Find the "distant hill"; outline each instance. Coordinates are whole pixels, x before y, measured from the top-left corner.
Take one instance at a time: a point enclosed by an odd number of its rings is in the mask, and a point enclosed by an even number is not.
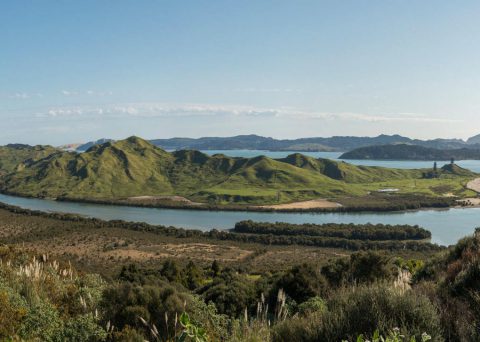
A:
[[[52,154],[42,159],[20,165],[15,171],[3,177],[0,189],[5,192],[41,197],[60,197],[74,199],[116,199],[137,196],[182,196],[194,201],[220,203],[263,203],[286,202],[319,198],[331,198],[366,195],[373,189],[384,186],[387,181],[393,187],[403,187],[407,179],[420,179],[418,191],[431,195],[436,190],[430,187],[430,181],[424,179],[425,170],[403,170],[351,165],[346,163],[308,157],[298,153],[277,160],[261,156],[250,158],[233,158],[220,154],[210,156],[195,150],[182,150],[170,153],[138,137],[131,137],[124,140],[96,145],[83,153],[63,151]],[[453,191],[460,193],[465,191],[461,177],[472,177],[476,175],[466,170],[469,175],[440,169],[440,176],[453,179],[448,181]],[[412,191],[409,181],[407,190]]]
[[[112,139],[103,138],[95,141],[91,141],[80,145],[76,147],[76,150],[82,152],[86,151],[93,146],[113,141]]]
[[[442,139],[424,140],[412,139],[398,135],[380,135],[376,137],[359,137],[349,136],[319,137],[292,139],[277,139],[255,135],[240,135],[231,137],[176,138],[150,140],[151,143],[166,150],[180,150],[184,149],[207,150],[232,150],[236,149],[303,152],[320,151],[324,152],[335,151],[343,152],[362,147],[378,145],[397,144],[407,144],[440,149],[480,148],[480,141],[468,143],[460,139]],[[104,138],[96,141],[92,141],[81,145],[75,149],[81,153],[93,146],[114,140]]]
[[[474,136],[470,138],[467,140],[467,144],[473,145],[476,144],[480,144],[480,134],[475,136]]]
[[[340,156],[340,159],[365,159],[388,160],[449,160],[453,158],[456,160],[464,160],[471,159],[480,160],[480,149],[469,149],[467,148],[444,150],[437,149],[420,146],[403,144],[397,144],[395,145],[384,145],[363,147],[347,152]]]
[[[71,151],[75,151],[81,146],[85,144],[77,143],[70,143],[72,144],[68,144],[57,146],[58,149],[63,150]]]
[[[157,146],[170,150],[183,149],[214,150],[245,149],[249,149],[277,151],[348,151],[356,148],[375,145],[396,144],[409,144],[442,149],[456,149],[464,147],[471,147],[462,140],[455,139],[416,140],[398,135],[380,135],[376,137],[368,137],[336,136],[327,138],[319,137],[294,139],[290,140],[286,139],[282,140],[252,135],[241,135],[232,137],[207,137],[195,139],[188,138],[155,139],[150,141]]]

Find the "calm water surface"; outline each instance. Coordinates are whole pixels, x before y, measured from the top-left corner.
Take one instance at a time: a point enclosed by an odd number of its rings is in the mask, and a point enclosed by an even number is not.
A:
[[[79,203],[58,202],[50,200],[24,198],[4,195],[0,194],[0,202],[36,210],[72,213],[108,220],[117,219],[180,227],[191,229],[209,230],[213,228],[222,229],[232,228],[236,222],[247,219],[272,222],[279,221],[291,223],[365,223],[402,224],[419,225],[431,231],[433,242],[445,245],[456,243],[460,238],[473,233],[475,227],[480,226],[480,208],[473,208],[442,210],[428,210],[412,212],[392,213],[270,213],[248,212],[203,211],[129,207]]]

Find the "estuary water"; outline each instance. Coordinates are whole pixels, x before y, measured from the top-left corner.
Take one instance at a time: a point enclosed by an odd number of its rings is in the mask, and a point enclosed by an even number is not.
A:
[[[403,212],[377,213],[277,213],[251,212],[203,211],[175,209],[148,208],[66,202],[59,202],[51,200],[26,198],[11,196],[0,194],[0,202],[28,209],[52,212],[73,213],[106,220],[118,219],[128,221],[140,222],[203,230],[232,228],[236,222],[249,219],[256,221],[274,222],[279,221],[291,223],[364,223],[403,224],[418,225],[432,231],[432,242],[444,245],[454,244],[462,237],[472,234],[475,228],[480,225],[480,208],[469,208],[442,210],[427,210]]]
[[[480,225],[480,208],[467,208],[443,210],[427,210],[403,212],[378,213],[374,212],[356,213],[275,213],[253,212],[203,211],[192,210],[131,207],[83,203],[59,202],[51,200],[26,198],[4,195],[0,194],[0,202],[18,206],[23,208],[51,212],[73,213],[106,220],[122,220],[202,230],[233,228],[236,222],[249,219],[256,221],[299,223],[358,223],[408,224],[422,226],[432,232],[432,242],[444,245],[454,244],[461,238],[473,233],[474,229]],[[409,169],[414,168],[431,168],[434,161],[354,160],[345,161],[357,165],[362,165]],[[211,155],[216,154],[223,154],[233,157],[252,157],[263,155],[273,158],[283,158],[295,152],[289,151],[233,150],[206,150],[201,152]],[[325,158],[337,160],[342,152],[301,152],[315,158]],[[460,166],[480,173],[480,160],[467,160],[456,162]],[[439,166],[451,161],[437,161]]]

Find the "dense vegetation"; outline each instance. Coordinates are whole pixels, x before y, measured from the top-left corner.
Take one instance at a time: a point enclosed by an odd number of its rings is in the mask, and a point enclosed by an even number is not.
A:
[[[340,156],[341,159],[364,159],[387,160],[451,160],[452,158],[456,160],[476,160],[480,159],[480,149],[465,148],[455,149],[438,149],[414,145],[404,144],[393,144],[389,145],[380,145],[364,147],[361,147],[345,153]]]
[[[401,225],[392,226],[394,225],[372,224],[359,225],[351,224],[298,224],[292,224],[280,222],[272,223],[264,222],[242,221],[235,224],[234,231],[240,233],[283,235],[302,235],[313,236],[334,237],[358,240],[419,240],[431,238],[431,232],[417,226]]]
[[[0,303],[0,338],[52,341],[163,341],[179,339],[197,341],[353,341],[361,334],[367,336],[378,335],[405,336],[405,340],[426,341],[426,333],[435,341],[477,341],[480,316],[478,311],[479,281],[478,269],[479,237],[475,236],[464,240],[447,253],[442,254],[425,264],[419,261],[394,258],[375,252],[362,252],[332,260],[319,269],[306,262],[283,271],[274,271],[253,279],[248,273],[225,267],[215,261],[210,266],[200,267],[193,261],[182,267],[169,258],[158,268],[143,268],[133,264],[124,266],[112,281],[108,282],[98,276],[80,273],[43,255],[35,256],[7,247],[0,248]]]
[[[430,250],[420,253],[398,247],[394,250],[349,252],[343,249],[310,249],[302,246],[279,249],[275,246],[248,244],[232,241],[222,246],[237,246],[236,253],[241,255],[246,247],[256,252],[237,259],[225,259],[221,249],[215,249],[214,241],[221,241],[197,232],[189,239],[187,231],[118,221],[104,221],[63,214],[34,212],[12,207],[0,209],[0,242],[9,244],[0,246],[0,340],[83,341],[172,341],[178,339],[205,341],[348,341],[380,341],[379,336],[389,336],[395,341],[425,340],[428,333],[432,341],[477,341],[480,323],[478,262],[480,254],[480,233],[460,241],[457,245],[433,255]],[[110,258],[132,250],[131,256],[149,252],[145,258]],[[277,237],[272,234],[228,233],[234,235]],[[97,261],[97,271],[105,276],[91,274],[91,261]],[[168,257],[163,246],[179,247]],[[204,243],[211,252],[193,253]],[[282,232],[291,234],[284,224],[276,224]],[[370,226],[338,227],[342,231]],[[91,246],[99,246],[101,252],[92,252]],[[268,263],[266,267],[258,268],[258,262]],[[274,262],[286,254],[285,262]],[[415,233],[404,227],[411,238]],[[303,233],[312,232],[306,224]],[[74,257],[73,252],[83,257]]]
[[[197,151],[180,151],[169,153],[137,137],[131,137],[126,140],[94,146],[84,153],[64,152],[56,153],[39,160],[22,164],[16,171],[0,178],[0,188],[3,192],[29,196],[77,200],[122,201],[133,205],[150,201],[155,204],[158,200],[180,206],[220,208],[226,204],[245,205],[274,204],[321,198],[328,198],[336,201],[364,196],[387,187],[398,188],[402,194],[417,197],[443,198],[446,192],[462,197],[472,196],[473,192],[465,189],[465,183],[477,175],[459,167],[453,170],[439,169],[434,179],[424,176],[429,170],[405,170],[351,165],[343,162],[312,158],[299,154],[293,154],[285,158],[276,160],[261,156],[253,158],[232,158],[221,155],[209,156]]]

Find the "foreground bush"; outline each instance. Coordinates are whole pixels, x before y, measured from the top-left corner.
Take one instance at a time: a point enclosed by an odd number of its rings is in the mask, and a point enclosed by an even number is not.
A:
[[[428,332],[432,337],[432,341],[443,341],[440,319],[435,307],[427,298],[412,291],[400,291],[387,285],[370,285],[343,289],[330,300],[326,311],[318,313],[311,313],[306,316],[283,322],[274,328],[274,341],[332,341],[355,340],[358,334],[370,335],[378,329],[381,334],[387,335],[392,327],[397,327],[405,334],[407,339],[414,337],[420,341],[424,332]]]
[[[63,267],[54,261],[50,262],[46,256],[25,261],[29,256],[21,254],[7,247],[2,247],[0,251],[0,340],[55,341],[104,341],[107,336],[106,330],[101,326],[98,313],[101,294],[106,284],[96,275],[79,276],[71,267]]]

